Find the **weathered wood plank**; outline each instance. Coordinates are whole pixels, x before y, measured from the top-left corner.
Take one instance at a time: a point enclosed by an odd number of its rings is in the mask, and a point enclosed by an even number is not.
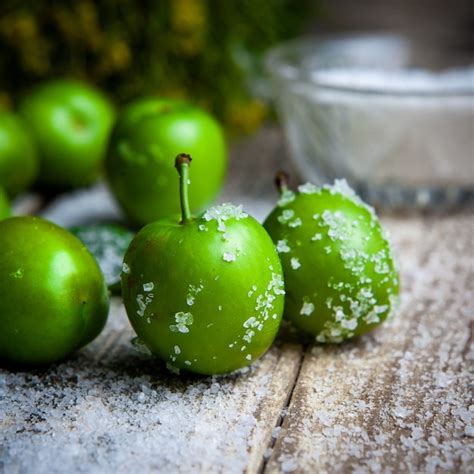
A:
[[[472,365],[473,351],[470,328],[474,314],[474,221],[472,215],[438,219],[392,219],[387,221],[400,254],[403,286],[403,300],[400,314],[373,334],[339,347],[311,347],[306,354],[284,423],[265,472],[468,472],[472,467],[473,408],[472,391]]]
[[[15,199],[12,205],[12,210],[15,215],[28,215],[37,213],[40,210],[44,203],[43,197],[38,194],[32,193],[27,193]]]
[[[296,382],[296,378],[298,374],[302,359],[302,345],[289,343],[281,346],[277,359],[273,368],[269,369],[269,373],[278,374],[277,377],[271,377],[267,389],[268,397],[264,398],[255,409],[255,416],[259,423],[259,428],[253,431],[253,437],[251,444],[249,460],[245,470],[248,473],[255,473],[260,471],[265,458],[267,448],[272,442],[272,438],[274,431],[274,427],[278,424],[282,411],[286,408],[289,397]]]
[[[122,472],[158,469],[169,472],[196,470],[204,472],[257,472],[262,462],[264,451],[271,442],[272,431],[286,402],[301,361],[302,349],[298,344],[277,345],[247,373],[218,378],[201,378],[187,375],[180,378],[170,375],[161,364],[136,351],[129,342],[133,336],[120,301],[114,299],[107,328],[94,343],[65,362],[46,369],[23,372],[0,371],[0,470],[41,473],[83,470],[87,472]],[[100,183],[93,188],[59,196],[42,209],[41,215],[64,226],[83,224],[120,218],[120,214],[110,194]],[[267,129],[262,135],[238,147],[233,154],[231,166],[241,166],[241,155],[247,155],[257,148],[261,150],[260,159],[252,168],[261,170],[274,167],[269,160],[281,159],[281,134],[274,129]],[[250,197],[256,193],[255,182],[246,176],[255,174],[246,168],[247,175],[234,171],[225,191],[225,199],[233,200],[247,190]],[[249,198],[246,206],[262,218],[272,205],[273,196],[272,181],[270,176],[266,186],[271,196],[260,200]],[[40,206],[26,209],[23,205],[23,212],[37,212]]]
[[[0,368],[0,472],[50,473],[61,472],[249,472],[327,472],[468,471],[471,454],[469,443],[473,435],[469,364],[473,357],[467,326],[474,313],[473,288],[474,226],[473,215],[439,219],[387,219],[400,254],[404,287],[404,300],[400,316],[370,336],[337,348],[310,347],[301,366],[301,340],[284,332],[270,352],[248,372],[217,378],[205,378],[188,375],[178,378],[168,373],[161,364],[135,350],[129,342],[133,335],[119,299],[114,299],[107,328],[93,344],[61,364],[45,369],[19,373]],[[242,203],[250,213],[262,220],[275,202],[272,173],[283,165],[287,169],[280,131],[270,128],[232,150],[230,177],[221,199]],[[42,211],[46,217],[66,226],[119,218],[120,214],[106,189],[102,185],[59,198]],[[295,376],[302,369],[295,386]],[[285,406],[291,393],[290,406]]]
[[[149,472],[156,470],[163,472],[256,472],[271,438],[273,427],[285,403],[301,360],[301,347],[293,345],[276,346],[249,370],[224,377],[206,378],[183,374],[177,377],[167,372],[161,363],[137,351],[130,343],[133,333],[127,322],[122,305],[115,299],[107,329],[95,342],[66,361],[48,368],[23,371],[0,370],[0,471],[45,473],[74,472]]]

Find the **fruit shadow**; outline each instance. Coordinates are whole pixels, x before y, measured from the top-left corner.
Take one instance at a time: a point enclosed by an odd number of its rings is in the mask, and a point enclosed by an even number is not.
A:
[[[316,341],[314,336],[294,326],[290,320],[283,319],[277,335],[274,344],[281,347],[286,344],[296,344],[301,346],[303,353],[309,353],[313,351],[323,351],[324,353],[336,355],[346,352],[353,352],[359,350],[372,350],[382,345],[381,335],[383,330],[383,326],[374,328],[371,332],[339,343],[321,343]]]
[[[109,393],[121,386],[129,393],[141,393],[144,384],[148,389],[160,391],[169,390],[178,394],[185,394],[190,388],[198,386],[203,389],[211,387],[212,383],[229,384],[240,383],[255,375],[259,367],[259,361],[246,368],[227,374],[211,376],[192,373],[182,370],[178,375],[168,370],[165,363],[159,359],[136,349],[131,342],[133,334],[122,335],[122,340],[103,354],[98,356],[97,346],[92,345],[76,352],[61,361],[47,365],[38,365],[16,364],[0,360],[0,373],[5,372],[8,385],[8,374],[13,375],[13,380],[20,381],[22,385],[38,388],[54,386],[59,398],[63,390],[74,390],[81,393],[81,381],[86,380],[93,385],[95,394],[106,399]],[[369,334],[338,344],[320,344],[314,341],[314,337],[296,328],[289,322],[284,319],[274,343],[276,350],[284,350],[286,345],[299,345],[302,349],[302,361],[306,355],[322,353],[336,357],[352,352],[351,357],[364,357],[377,346],[382,344],[381,338],[377,337],[378,329]]]

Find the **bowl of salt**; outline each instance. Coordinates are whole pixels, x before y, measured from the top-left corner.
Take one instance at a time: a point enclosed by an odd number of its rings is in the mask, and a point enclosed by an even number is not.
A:
[[[330,182],[337,178],[345,178],[365,199],[378,207],[391,210],[450,210],[471,205],[474,200],[474,62],[461,55],[455,56],[414,44],[402,37],[390,35],[359,35],[299,40],[275,47],[266,55],[266,67],[270,76],[273,97],[285,132],[291,156],[305,179],[318,183]]]

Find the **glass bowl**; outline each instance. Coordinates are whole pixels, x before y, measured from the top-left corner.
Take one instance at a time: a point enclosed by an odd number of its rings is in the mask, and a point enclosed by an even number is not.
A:
[[[299,40],[273,48],[266,56],[266,67],[270,75],[273,95],[281,121],[284,127],[291,155],[304,178],[319,184],[332,181],[336,178],[344,178],[367,200],[376,206],[391,209],[445,210],[463,206],[474,201],[474,66],[457,62],[458,58],[415,45],[400,36],[363,35],[320,39]]]

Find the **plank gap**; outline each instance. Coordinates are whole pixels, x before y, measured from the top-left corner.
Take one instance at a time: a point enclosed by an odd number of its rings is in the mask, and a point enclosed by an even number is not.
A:
[[[306,355],[309,346],[307,345],[302,351],[300,359],[291,388],[288,392],[285,402],[282,407],[276,423],[272,429],[270,440],[264,452],[264,453],[269,449],[273,449],[276,443],[277,438],[273,437],[273,433],[275,429],[282,426],[286,416],[291,403],[294,392],[299,380],[300,375]],[[270,457],[267,458],[263,457],[262,462],[260,467],[257,471],[257,474],[263,474],[265,471]]]

